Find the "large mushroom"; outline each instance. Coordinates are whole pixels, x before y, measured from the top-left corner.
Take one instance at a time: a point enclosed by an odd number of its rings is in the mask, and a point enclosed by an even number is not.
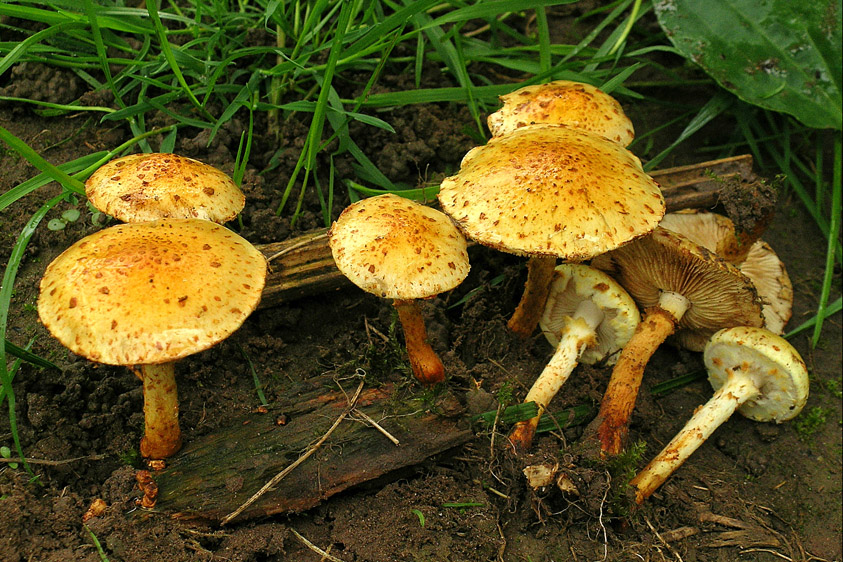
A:
[[[536,402],[539,414],[530,420],[518,422],[508,437],[518,454],[529,448],[542,415],[551,401],[579,362],[591,364],[607,359],[607,364],[614,364],[614,354],[622,348],[632,335],[640,319],[636,304],[626,291],[608,275],[588,266],[576,264],[562,264],[556,267],[547,302],[540,324],[545,337],[555,348],[554,354],[525,397],[524,402]]]
[[[144,393],[145,432],[140,448],[143,457],[161,459],[173,455],[181,445],[174,364],[177,360],[211,347],[233,333],[258,305],[264,284],[267,266],[265,258],[246,239],[211,221],[192,219],[163,219],[158,221],[118,225],[92,234],[76,242],[56,258],[47,268],[41,282],[38,309],[41,320],[54,337],[75,353],[96,362],[113,365],[137,366]]]
[[[628,146],[635,137],[632,123],[616,100],[598,88],[589,84],[565,80],[558,80],[543,84],[526,86],[499,97],[503,105],[500,109],[488,116],[487,121],[490,131],[494,137],[505,135],[522,126],[540,123],[563,125],[601,135],[623,146]]]
[[[681,234],[698,244],[716,253],[739,268],[753,283],[763,304],[762,311],[765,321],[765,328],[776,334],[783,334],[785,326],[792,314],[793,294],[792,284],[784,265],[770,246],[762,240],[751,241],[737,232],[733,223],[728,217],[715,213],[699,210],[685,210],[665,215],[660,226]],[[706,343],[705,339],[697,338],[692,340],[688,334],[683,334],[679,341],[682,346],[695,351],[702,351]],[[744,248],[747,243],[751,243],[748,249]]]
[[[640,504],[654,492],[708,437],[736,411],[755,421],[780,423],[794,418],[803,408],[807,400],[809,388],[807,369],[799,354],[787,341],[763,328],[736,327],[716,332],[705,347],[704,359],[709,375],[709,380],[715,392],[709,401],[696,409],[692,417],[670,442],[630,483],[635,490],[636,502]]]
[[[645,367],[656,348],[673,332],[690,331],[708,337],[719,329],[737,326],[763,326],[761,304],[750,280],[735,267],[713,253],[678,234],[659,227],[649,235],[594,259],[591,265],[609,273],[629,292],[645,313],[633,336],[624,348],[614,368],[597,416],[587,430],[589,436],[595,427],[602,455],[616,455],[621,452],[628,432],[628,423],[639,390]]]
[[[190,158],[169,153],[142,153],[125,156],[109,161],[94,172],[86,182],[86,194],[92,205],[99,210],[124,222],[137,222],[167,218],[196,218],[208,220],[222,224],[232,219],[244,208],[245,196],[228,175],[214,167]]]
[[[557,259],[579,263],[651,232],[665,213],[664,199],[657,183],[644,172],[638,158],[618,144],[598,135],[558,125],[538,124],[521,127],[470,150],[462,160],[460,171],[442,182],[438,197],[444,211],[457,221],[469,237],[484,245],[506,252],[529,257],[527,281],[522,299],[508,324],[511,331],[525,339],[534,331],[544,307],[550,282]]]
[[[409,360],[415,377],[424,385],[432,385],[444,380],[444,367],[440,359],[428,342],[423,316],[417,299],[430,298],[456,287],[469,273],[469,265],[466,240],[460,231],[447,216],[437,210],[393,194],[385,194],[358,201],[345,209],[332,226],[329,233],[329,242],[335,262],[340,271],[356,285],[366,291],[382,298],[392,299],[403,329]]]

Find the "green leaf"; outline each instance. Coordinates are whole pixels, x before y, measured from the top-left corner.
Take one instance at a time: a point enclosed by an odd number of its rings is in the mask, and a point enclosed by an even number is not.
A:
[[[773,0],[766,2],[751,0],[664,0],[655,2],[655,10],[660,24],[674,46],[687,58],[698,64],[723,87],[749,103],[771,110],[788,113],[809,127],[841,129],[842,114],[841,105],[841,0]]]

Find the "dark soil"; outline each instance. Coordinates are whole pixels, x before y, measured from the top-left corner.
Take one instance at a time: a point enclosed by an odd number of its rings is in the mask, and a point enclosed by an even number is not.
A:
[[[631,428],[631,441],[647,443],[644,454],[622,466],[581,465],[570,453],[582,427],[539,436],[529,457],[513,460],[501,446],[508,428],[480,429],[469,443],[340,494],[303,513],[275,516],[224,525],[143,513],[134,504],[138,445],[143,429],[141,386],[128,369],[94,364],[68,353],[40,325],[35,308],[39,281],[46,265],[71,243],[98,229],[84,203],[59,205],[47,219],[75,206],[82,218],[58,232],[39,225],[28,247],[16,283],[7,337],[20,346],[34,339],[32,351],[60,365],[61,372],[22,364],[14,382],[17,427],[26,457],[50,462],[32,465],[35,480],[20,467],[0,467],[0,561],[96,561],[96,540],[110,561],[314,561],[328,559],[307,546],[301,537],[345,562],[635,560],[720,561],[841,560],[841,314],[828,318],[820,346],[811,351],[806,333],[792,339],[811,370],[811,397],[801,417],[777,427],[734,416],[637,512],[631,514],[618,481],[628,471],[644,465],[712,393],[704,378],[658,399],[648,392],[652,385],[702,368],[699,355],[663,346],[648,367]],[[474,246],[470,277],[455,292],[424,303],[432,342],[447,366],[446,386],[430,394],[417,387],[397,349],[402,337],[390,304],[352,288],[260,309],[228,340],[177,365],[185,443],[231,427],[260,405],[245,354],[251,359],[270,404],[282,397],[290,384],[319,374],[363,369],[372,384],[394,383],[404,396],[415,395],[432,409],[443,394],[455,398],[450,415],[493,409],[506,394],[519,401],[551,355],[551,348],[540,334],[523,344],[510,336],[504,325],[519,296],[526,273],[521,259]],[[396,129],[396,135],[358,125],[351,130],[361,147],[391,180],[416,185],[435,182],[456,169],[462,156],[474,143],[467,133],[473,121],[462,107],[426,104],[381,115]],[[241,224],[230,225],[253,243],[276,241],[323,225],[315,189],[305,192],[303,217],[294,225],[275,214],[307,129],[305,122],[286,120],[278,144],[259,134],[243,187],[248,200]],[[0,123],[54,164],[113,147],[131,136],[126,126],[103,125],[82,114],[47,119],[37,116],[28,105],[0,105]],[[780,193],[777,213],[765,237],[787,266],[795,288],[793,327],[812,315],[820,292],[825,252],[823,237],[792,194]],[[83,95],[89,103],[108,103],[64,71],[22,64],[0,88],[5,94],[68,102]],[[231,171],[243,122],[233,119],[207,147],[207,132],[182,130],[175,151]],[[610,370],[580,365],[552,405],[552,410],[600,401]],[[60,188],[52,183],[3,211],[0,256],[5,267],[13,243],[31,214]],[[561,466],[577,490],[564,493],[556,488],[530,492],[520,469],[543,460]],[[727,142],[734,124],[724,120],[712,123],[667,166],[706,160],[690,148]],[[38,173],[11,150],[0,151],[0,191],[5,191]],[[621,100],[639,131],[667,121],[663,106]],[[83,523],[82,516],[96,497],[107,502],[106,512]],[[412,88],[405,75],[385,76],[381,88]],[[643,157],[657,153],[678,132],[668,127]],[[14,449],[6,414],[0,418],[1,443]],[[341,157],[334,161],[340,176],[351,177],[351,160]],[[667,98],[711,95],[702,91],[649,93]],[[433,67],[425,75],[426,84],[448,84]],[[349,202],[339,188],[332,218]],[[277,151],[279,165],[262,174]],[[839,294],[838,269],[832,299]],[[758,170],[771,177],[779,170]]]

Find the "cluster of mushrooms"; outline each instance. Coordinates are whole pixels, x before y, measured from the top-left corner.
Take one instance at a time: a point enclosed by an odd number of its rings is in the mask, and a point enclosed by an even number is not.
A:
[[[780,335],[789,317],[793,291],[783,265],[757,234],[738,233],[727,217],[706,212],[666,213],[661,189],[626,147],[633,139],[633,127],[617,101],[591,85],[567,81],[523,88],[503,97],[503,108],[488,117],[492,140],[467,152],[456,175],[444,179],[437,197],[442,210],[391,194],[362,199],[346,208],[329,230],[329,244],[338,269],[359,287],[395,304],[414,376],[427,387],[444,381],[446,368],[429,344],[419,301],[456,288],[469,273],[467,238],[486,246],[527,258],[528,275],[523,295],[507,326],[516,336],[528,339],[538,326],[556,351],[524,399],[537,404],[538,416],[516,424],[508,438],[516,454],[529,450],[541,415],[579,362],[615,365],[598,414],[590,426],[605,457],[619,454],[625,445],[628,424],[648,359],[667,338],[692,351],[702,351],[715,393],[667,447],[631,482],[641,503],[736,409],[753,420],[781,422],[795,417],[807,401],[807,369],[798,354]],[[215,345],[236,330],[258,305],[267,272],[267,260],[251,244],[222,225],[243,210],[244,196],[227,175],[201,162],[171,154],[137,154],[113,160],[95,172],[86,183],[87,197],[96,208],[122,222],[77,241],[49,265],[42,280],[38,308],[43,325],[70,350],[95,362],[132,367],[143,383],[145,426],[140,453],[150,460],[172,456],[181,446],[174,362]]]
[[[634,139],[633,126],[616,100],[591,85],[567,81],[525,87],[501,98],[504,107],[487,118],[492,140],[467,152],[457,173],[443,181],[437,198],[442,211],[390,194],[360,200],[345,209],[330,230],[329,241],[338,268],[363,290],[394,301],[404,331],[412,372],[423,385],[444,381],[444,365],[429,345],[417,301],[456,287],[469,273],[466,238],[495,249],[528,258],[528,274],[522,299],[507,325],[517,337],[528,338],[538,326],[556,351],[523,400],[538,405],[537,417],[517,423],[508,436],[513,451],[519,455],[530,448],[540,417],[580,361],[614,366],[598,415],[584,433],[598,439],[602,458],[618,455],[625,446],[629,422],[648,359],[667,338],[689,350],[703,352],[715,396],[698,409],[684,428],[631,483],[641,504],[735,409],[753,420],[782,422],[797,416],[808,398],[807,369],[795,349],[780,336],[790,316],[792,288],[784,266],[757,232],[738,232],[728,217],[704,211],[685,211],[666,215],[662,191],[626,146]]]
[[[181,446],[174,362],[209,348],[232,334],[259,304],[267,272],[266,258],[247,241],[222,225],[240,213],[246,201],[241,191],[227,175],[201,162],[172,154],[134,154],[113,160],[97,170],[86,182],[86,193],[93,207],[123,222],[80,239],[49,264],[41,281],[38,308],[40,319],[54,337],[73,352],[97,363],[129,366],[142,381],[144,400],[144,435],[139,446],[142,456],[153,461],[173,456]]]

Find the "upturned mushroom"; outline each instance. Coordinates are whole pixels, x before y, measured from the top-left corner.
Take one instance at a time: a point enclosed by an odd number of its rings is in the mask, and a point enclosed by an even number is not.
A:
[[[522,126],[540,123],[563,125],[597,134],[624,146],[628,146],[634,138],[633,124],[626,115],[618,101],[598,88],[589,84],[565,80],[558,80],[543,84],[526,86],[499,97],[503,105],[500,109],[488,116],[487,121],[490,131],[494,137],[505,135]]]
[[[474,241],[501,251],[529,257],[528,276],[523,296],[508,325],[511,331],[524,339],[533,332],[544,308],[549,285],[557,259],[579,263],[651,232],[665,213],[665,203],[658,184],[644,172],[638,158],[618,144],[598,135],[558,125],[537,124],[522,127],[470,150],[463,159],[459,173],[443,180],[438,196],[441,206]]]
[[[602,455],[616,455],[621,452],[628,432],[628,425],[646,365],[658,346],[673,332],[691,331],[708,337],[719,329],[737,326],[763,326],[761,305],[751,281],[735,267],[713,253],[678,234],[659,227],[649,235],[594,259],[591,265],[607,272],[625,288],[645,312],[634,334],[622,351],[613,370],[597,416],[586,429],[586,436],[592,436],[595,427]]]
[[[713,335],[703,351],[710,382],[715,392],[709,401],[696,409],[692,417],[670,442],[630,483],[634,489],[637,503],[641,504],[721,425],[736,411],[755,421],[780,423],[793,419],[803,408],[807,400],[809,388],[807,369],[799,354],[786,340],[762,328],[736,327],[719,331]]]
[[[765,328],[776,334],[783,334],[785,326],[792,314],[793,294],[792,284],[784,265],[770,246],[762,240],[757,240],[744,252],[743,247],[748,241],[739,236],[732,221],[728,217],[715,213],[699,210],[685,210],[665,215],[660,226],[681,234],[698,244],[716,253],[738,267],[740,271],[752,281],[762,302],[762,311],[765,321]],[[706,339],[689,337],[690,333],[680,334],[680,345],[694,351],[702,351],[706,343]]]
[[[518,454],[526,451],[530,446],[540,419],[549,404],[579,362],[591,364],[607,359],[607,364],[614,364],[614,354],[622,348],[632,335],[640,319],[636,304],[626,291],[608,275],[589,266],[573,264],[562,264],[556,267],[547,302],[540,324],[545,337],[555,348],[554,354],[525,397],[524,402],[536,402],[539,414],[530,420],[518,422],[511,431],[509,439]]]
[[[382,298],[392,299],[403,329],[408,356],[415,377],[424,385],[432,385],[444,380],[444,365],[427,340],[427,333],[418,299],[430,298],[456,287],[469,273],[469,265],[466,239],[447,216],[437,210],[393,194],[386,194],[361,200],[349,206],[342,212],[329,231],[329,244],[338,269],[358,287]]]
[[[264,285],[267,267],[265,257],[245,239],[225,228],[210,221],[194,219],[163,219],[158,221],[119,225],[102,230],[79,240],[56,258],[47,268],[41,282],[38,309],[40,319],[54,337],[73,352],[95,362],[113,365],[138,366],[137,373],[143,384],[145,431],[140,447],[141,455],[151,459],[163,459],[180,449],[181,437],[178,420],[178,402],[174,364],[180,359],[211,347],[233,333],[257,306]]]
[[[245,196],[228,175],[214,167],[193,159],[169,153],[143,153],[125,156],[109,161],[94,172],[86,182],[86,194],[92,205],[102,212],[124,222],[137,222],[167,218],[195,218],[209,220],[221,224],[233,219],[243,208],[245,203]]]

